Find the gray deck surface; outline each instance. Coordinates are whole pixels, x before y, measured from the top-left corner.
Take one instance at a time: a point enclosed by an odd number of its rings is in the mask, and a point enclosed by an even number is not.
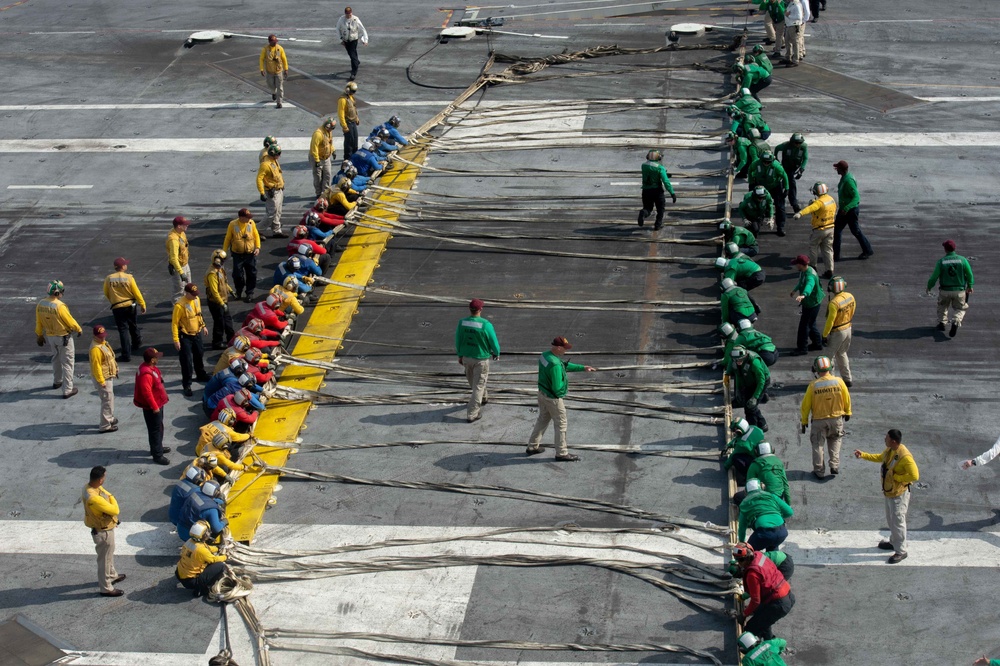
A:
[[[78,500],[90,466],[105,464],[126,524],[164,524],[169,487],[191,455],[202,418],[199,402],[181,396],[176,354],[164,358],[171,467],[150,466],[141,414],[131,404],[133,363],[116,386],[120,432],[97,434],[98,405],[84,355],[95,322],[114,328],[99,287],[115,256],[126,256],[151,308],[142,321],[147,342],[169,348],[169,285],[162,242],[174,214],[191,216],[192,272],[199,283],[230,218],[246,204],[264,218],[253,184],[256,152],[12,152],[9,142],[26,139],[219,139],[242,137],[308,138],[347,80],[347,58],[332,33],[339,10],[305,3],[218,5],[188,2],[149,7],[126,3],[48,4],[32,1],[2,10],[8,83],[0,115],[0,276],[9,335],[0,339],[0,446],[5,452],[0,508],[10,539],[0,563],[0,619],[19,614],[100,664],[188,664],[215,653],[218,610],[175,585],[171,552],[136,539],[118,559],[126,595],[114,601],[97,596],[92,546]],[[988,448],[995,438],[996,252],[993,241],[998,171],[993,147],[814,147],[799,191],[818,179],[836,185],[832,162],[848,160],[862,190],[861,223],[877,254],[863,263],[849,234],[837,269],[859,301],[852,350],[855,414],[849,426],[841,477],[820,484],[811,477],[808,438],[797,433],[798,406],[812,357],[781,359],[772,371],[780,386],[765,411],[777,453],[787,462],[795,510],[788,551],[831,531],[830,565],[804,555],[793,580],[798,605],[777,627],[797,665],[969,663],[982,653],[1000,654],[989,581],[997,565],[997,465],[960,472],[958,462]],[[671,642],[711,651],[726,664],[736,663],[734,625],[627,577],[583,567],[523,569],[479,565],[469,579],[390,573],[349,583],[327,578],[313,589],[261,584],[252,599],[270,625],[407,633],[399,617],[421,612],[433,635],[566,642]],[[777,80],[762,96],[774,143],[795,131],[844,133],[994,132],[1000,110],[994,42],[1000,7],[915,2],[904,6],[834,0],[808,32],[809,63],[916,97],[976,97],[976,101],[933,101],[883,114]],[[522,455],[518,447],[438,443],[421,447],[298,454],[293,467],[372,478],[508,485],[609,501],[718,524],[726,520],[724,476],[715,463],[582,451],[583,461],[569,467]],[[408,292],[469,298],[701,300],[714,297],[713,272],[686,266],[503,253],[396,235],[381,260],[374,284]],[[533,222],[421,221],[442,231],[552,232],[569,240],[482,241],[623,256],[713,256],[714,248],[617,242],[652,233],[635,227],[638,187],[611,183],[637,180],[644,148],[595,147],[430,155],[431,166],[509,171],[524,165],[589,170],[606,178],[420,177],[416,191],[503,197],[622,195],[620,212],[578,212],[554,203]],[[639,521],[514,500],[287,480],[265,522],[295,532],[342,525],[351,535],[380,530],[552,526],[568,520],[588,527],[650,526]],[[448,12],[425,0],[354,5],[372,35],[359,77],[363,132],[397,112],[407,132],[422,124],[475,78],[487,54],[486,37],[438,46],[411,68],[414,80],[446,89],[412,86],[403,70],[430,47]],[[567,335],[579,351],[698,349],[715,344],[715,313],[674,315],[487,308],[506,352],[494,371],[532,370],[534,357],[554,335]],[[695,20],[742,27],[738,3],[683,2],[712,9],[660,16],[664,3],[541,4],[507,20],[505,31],[569,36],[568,40],[492,36],[496,51],[535,56],[602,45],[659,47],[671,22]],[[309,417],[304,443],[453,439],[514,442],[526,441],[536,415],[529,407],[490,404],[481,422],[466,425],[461,405],[319,406]],[[481,104],[559,99],[715,97],[732,90],[728,74],[646,71],[636,65],[731,62],[732,55],[711,51],[590,61],[563,69],[580,72],[635,67],[630,73],[489,88]],[[452,355],[364,345],[366,341],[449,347],[462,308],[370,295],[359,307],[341,363],[422,372],[459,370]],[[874,546],[885,526],[876,466],[848,458],[850,449],[880,450],[884,431],[900,427],[922,471],[910,508],[911,555],[895,568],[881,563],[881,552],[852,545],[858,534]],[[715,426],[572,411],[569,442],[714,450],[722,434]],[[31,336],[34,304],[53,277],[66,281],[66,301],[87,332],[77,343],[79,395],[67,402],[51,389],[50,364]],[[785,351],[793,346],[797,313],[787,295],[795,281],[788,259],[807,250],[808,223],[790,221],[788,237],[763,236],[758,258],[769,277],[755,295],[764,310],[759,325]],[[933,331],[935,303],[922,290],[947,237],[973,262],[977,286],[965,325],[954,340]],[[252,79],[261,40],[237,39],[187,50],[180,46],[190,31],[207,28],[323,40],[321,44],[285,42],[295,74],[285,87],[292,106],[277,111]],[[722,114],[698,110],[596,112],[589,106],[581,139],[596,129],[718,133]],[[456,660],[508,663],[704,663],[675,654],[542,652],[462,648],[432,654]],[[306,152],[285,153],[286,219],[294,221],[312,198]],[[638,370],[570,375],[571,390],[589,381],[712,380],[717,373]],[[724,167],[720,151],[665,151],[671,172]],[[349,382],[331,375],[327,393],[393,393],[421,389],[401,384]],[[607,393],[611,396],[683,406],[719,406],[719,397]],[[211,104],[219,108],[39,110],[35,105]],[[582,357],[598,367],[712,358],[648,355]],[[681,205],[722,200],[685,198],[683,188],[718,189],[723,179],[675,180]],[[260,271],[265,285],[285,245],[267,241]],[[713,227],[667,227],[659,237],[708,238]],[[274,653],[274,664],[332,663],[328,657]],[[365,649],[430,655],[408,645],[365,644]],[[92,185],[91,189],[7,189],[9,185]],[[38,548],[17,522],[40,526]],[[683,221],[716,215],[710,212],[670,215]],[[706,39],[727,41],[734,31],[719,29]],[[425,606],[392,606],[423,594]],[[882,638],[892,631],[906,637],[893,645]],[[762,28],[751,22],[751,44]]]

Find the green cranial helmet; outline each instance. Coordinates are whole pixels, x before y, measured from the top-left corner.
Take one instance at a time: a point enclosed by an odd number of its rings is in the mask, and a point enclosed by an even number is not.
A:
[[[752,49],[752,53],[755,55],[761,54],[765,52],[765,49],[763,45],[759,44],[758,44]]]
[[[276,137],[270,136],[266,136],[263,140],[263,144],[264,148],[266,148],[277,143]]]
[[[65,291],[65,287],[63,282],[59,280],[54,280],[49,283],[48,291],[47,292],[49,296],[54,295],[61,294]]]
[[[647,152],[646,159],[650,161],[662,161],[662,152],[657,149],[652,149]]]
[[[794,133],[791,137],[791,142],[798,144],[804,143],[804,136],[800,133]]]
[[[812,369],[814,373],[821,373],[830,371],[832,367],[832,363],[830,358],[826,356],[819,356],[813,361]]]
[[[769,152],[765,152],[761,155],[761,159],[764,163],[769,164],[773,163],[775,158],[773,154]]]
[[[267,148],[267,155],[275,157],[280,156],[282,152],[281,148],[277,144],[273,144]]]

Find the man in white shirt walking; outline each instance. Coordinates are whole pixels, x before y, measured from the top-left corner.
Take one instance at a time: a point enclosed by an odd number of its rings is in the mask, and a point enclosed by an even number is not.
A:
[[[804,52],[804,33],[806,18],[808,11],[803,4],[803,0],[789,0],[786,6],[785,21],[785,40],[786,48],[785,61],[787,66],[797,66],[802,59]]]
[[[357,52],[358,42],[364,45],[368,45],[368,34],[360,19],[353,15],[352,8],[348,6],[344,11],[344,15],[338,20],[337,29],[340,39],[350,57],[351,67],[350,82],[355,80],[360,63]]]

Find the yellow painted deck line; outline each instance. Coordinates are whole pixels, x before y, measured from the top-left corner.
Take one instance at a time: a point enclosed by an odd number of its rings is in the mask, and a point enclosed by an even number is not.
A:
[[[230,493],[235,498],[226,508],[233,540],[249,542],[263,521],[263,516],[278,480],[274,474],[256,477],[248,472],[239,478]],[[333,280],[368,285],[392,234],[368,228],[355,228],[349,243],[340,256],[332,276]],[[331,285],[324,288],[302,331],[340,339],[346,335],[363,294],[357,290]],[[305,425],[306,418],[312,406],[312,402],[272,400],[258,420],[253,434],[260,439],[281,442],[294,442]],[[389,223],[396,221],[398,214],[379,206],[380,202],[399,204],[404,202],[420,171],[419,166],[405,165],[403,169],[390,171],[380,176],[380,184],[391,184],[393,188],[404,192],[383,192],[376,198],[368,213]],[[285,366],[277,383],[284,386],[315,391],[321,389],[326,374],[324,370],[295,366]],[[334,358],[342,343],[336,341],[299,336],[291,352],[294,356],[328,361]],[[289,449],[261,447],[254,451],[268,465],[283,466],[291,454]],[[411,162],[422,165],[427,153],[427,147],[418,141],[401,150],[401,156]]]

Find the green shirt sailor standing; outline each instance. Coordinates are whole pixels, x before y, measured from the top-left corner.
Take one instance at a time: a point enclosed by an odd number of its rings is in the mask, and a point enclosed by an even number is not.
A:
[[[554,435],[556,451],[555,460],[571,462],[581,460],[578,456],[569,453],[566,437],[567,427],[567,416],[563,398],[567,391],[566,373],[583,371],[592,372],[597,370],[593,367],[564,361],[562,357],[572,346],[565,337],[559,336],[553,339],[550,350],[541,354],[538,364],[538,395],[539,415],[527,446],[526,455],[531,456],[541,453],[544,449],[540,441],[551,420],[556,424]]]
[[[455,344],[459,362],[464,368],[472,393],[467,406],[467,421],[471,423],[480,419],[482,405],[488,402],[487,385],[490,360],[499,358],[500,348],[492,323],[481,316],[484,302],[477,298],[469,302],[470,316],[459,321],[455,335]]]
[[[654,149],[647,152],[646,160],[641,167],[642,181],[642,207],[638,216],[638,224],[641,228],[655,206],[657,214],[654,226],[654,230],[662,229],[665,202],[664,187],[672,198],[672,202],[676,204],[677,198],[666,170],[662,163],[662,152]]]
[[[940,283],[938,302],[938,323],[937,330],[944,331],[948,322],[949,307],[954,310],[951,328],[949,334],[953,338],[962,324],[968,306],[968,296],[973,292],[974,278],[970,264],[966,258],[956,253],[957,246],[953,240],[946,240],[943,244],[946,255],[937,261],[935,268],[927,284],[927,292],[930,293],[935,284]]]

